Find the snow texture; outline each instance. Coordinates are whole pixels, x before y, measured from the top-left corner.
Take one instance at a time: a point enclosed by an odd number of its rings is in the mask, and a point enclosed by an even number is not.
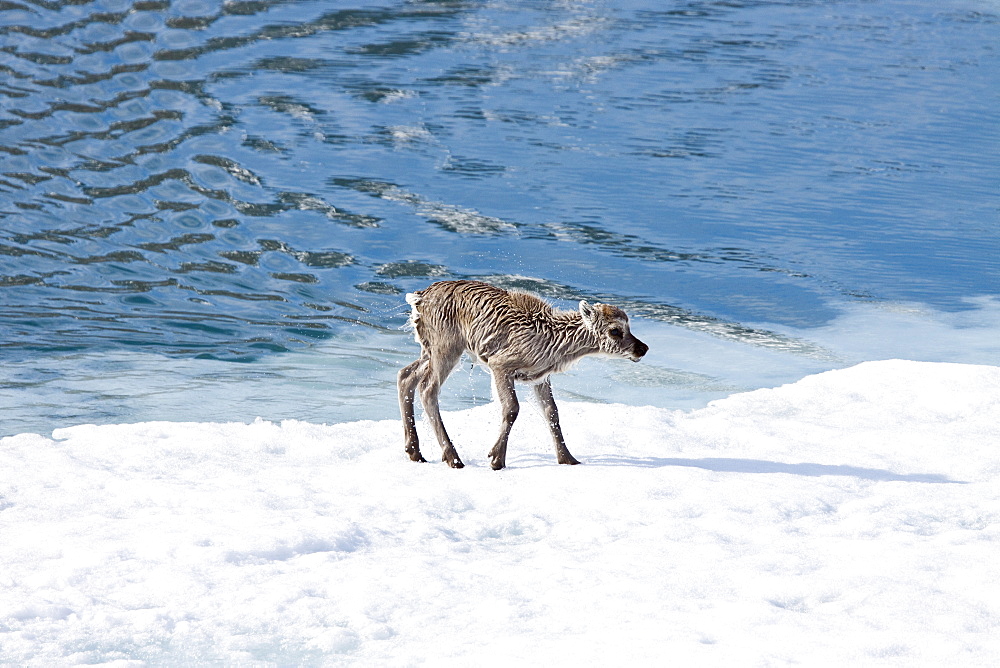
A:
[[[396,421],[320,425],[305,423],[149,423],[57,429],[50,438],[27,433],[0,439],[0,665],[365,665],[398,666],[539,665],[786,665],[998,665],[1000,659],[1000,440],[1000,367],[885,361],[814,375],[790,385],[732,396],[690,413],[657,408],[560,402],[567,442],[583,466],[558,466],[539,412],[524,409],[511,437],[507,470],[492,472],[486,456],[499,423],[495,405],[444,414],[466,468],[411,463],[403,453],[401,425]],[[426,428],[422,428],[424,454],[438,452]]]

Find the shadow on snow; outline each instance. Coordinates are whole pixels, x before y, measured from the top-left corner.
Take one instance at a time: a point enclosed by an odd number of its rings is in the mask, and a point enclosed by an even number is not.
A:
[[[966,484],[962,481],[952,480],[942,474],[901,474],[886,470],[844,465],[831,465],[812,463],[786,463],[753,459],[723,458],[703,458],[699,459],[647,457],[637,458],[606,456],[587,459],[586,463],[609,466],[630,466],[646,468],[659,468],[673,466],[698,468],[715,472],[734,473],[781,473],[811,477],[828,476],[844,476],[875,481]]]

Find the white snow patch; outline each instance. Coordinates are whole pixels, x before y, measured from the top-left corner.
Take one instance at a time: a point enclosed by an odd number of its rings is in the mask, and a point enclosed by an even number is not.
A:
[[[317,425],[294,421],[215,424],[157,422],[57,429],[50,438],[26,433],[0,440],[0,664],[39,666],[84,664],[157,665],[660,665],[667,656],[673,665],[996,665],[1000,660],[1000,571],[993,564],[1000,542],[1000,367],[886,361],[811,376],[791,385],[732,396],[695,411],[560,402],[566,438],[581,467],[558,466],[541,416],[524,410],[512,435],[506,471],[492,472],[486,457],[498,421],[493,405],[444,414],[467,468],[408,462],[398,421]],[[438,447],[423,428],[423,452],[431,460]]]

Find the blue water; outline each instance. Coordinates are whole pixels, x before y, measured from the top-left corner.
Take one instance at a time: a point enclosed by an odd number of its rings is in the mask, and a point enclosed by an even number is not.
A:
[[[1000,7],[995,0],[881,2],[337,2],[3,1],[0,13],[0,435],[84,423],[298,418],[318,422],[395,417],[394,371],[417,355],[417,346],[404,331],[404,293],[442,278],[476,278],[535,291],[566,307],[583,298],[620,304],[637,319],[632,329],[654,348],[641,365],[590,360],[555,382],[557,397],[690,408],[730,393],[794,380],[802,375],[884,356],[1000,364]],[[473,405],[490,397],[486,377],[465,368],[451,382],[446,407]]]

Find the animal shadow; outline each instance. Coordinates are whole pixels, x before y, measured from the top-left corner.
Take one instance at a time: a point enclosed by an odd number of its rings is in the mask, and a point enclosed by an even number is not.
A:
[[[585,464],[609,466],[628,466],[644,468],[683,467],[698,468],[715,472],[765,474],[781,473],[811,477],[828,476],[842,476],[882,482],[907,482],[949,484],[967,484],[963,481],[953,480],[942,474],[922,473],[902,474],[886,470],[845,465],[833,465],[813,463],[788,463],[754,459],[726,458],[702,458],[698,459],[684,458],[599,456],[585,459]]]

